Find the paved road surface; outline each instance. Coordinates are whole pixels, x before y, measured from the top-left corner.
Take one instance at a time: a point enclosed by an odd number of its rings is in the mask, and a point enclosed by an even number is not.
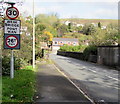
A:
[[[61,70],[62,71],[71,78],[72,81],[86,93],[93,99],[96,101],[113,102],[118,102],[118,90],[120,90],[120,88],[118,88],[118,71],[110,69],[109,68],[94,64],[87,62],[82,61],[75,59],[61,56],[53,54],[51,54],[50,57]]]
[[[65,104],[71,104],[70,102],[75,102],[77,102],[74,104],[86,104],[87,101],[88,104],[92,104],[91,103],[87,98],[83,96],[83,94],[79,92],[79,91],[74,85],[69,82],[67,78],[66,78],[58,71],[57,71],[56,67],[52,64],[40,64],[38,65],[37,80],[37,92],[36,96],[38,96],[38,99],[36,99],[36,102],[65,102]],[[85,103],[81,103],[84,102],[85,102]],[[66,102],[68,102],[70,103],[68,103]]]

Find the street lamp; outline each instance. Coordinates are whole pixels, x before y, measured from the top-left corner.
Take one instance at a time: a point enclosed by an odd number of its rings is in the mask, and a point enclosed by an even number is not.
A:
[[[35,17],[34,14],[35,16],[34,11],[34,0],[33,1],[33,68],[35,68]]]

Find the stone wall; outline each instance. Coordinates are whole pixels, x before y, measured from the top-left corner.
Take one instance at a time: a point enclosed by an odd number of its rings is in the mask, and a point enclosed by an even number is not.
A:
[[[70,57],[82,60],[84,60],[84,58],[83,53],[77,52],[67,52],[57,51],[57,55],[62,55],[63,56]],[[97,61],[97,55],[90,55],[88,61],[96,63]]]
[[[120,46],[99,46],[97,50],[97,52],[98,50],[97,55],[92,55],[90,54],[88,61],[96,63],[105,65],[110,66],[120,66]],[[57,51],[57,54],[60,55],[68,57],[76,58],[77,59],[84,60],[84,58],[83,53],[77,52],[65,52]]]
[[[120,46],[99,46],[98,49],[98,53],[97,62],[100,64],[111,66],[119,66],[120,64]]]
[[[57,51],[57,55],[62,55],[63,56],[70,57],[78,59],[82,59],[83,57],[83,53],[77,52],[67,52]]]

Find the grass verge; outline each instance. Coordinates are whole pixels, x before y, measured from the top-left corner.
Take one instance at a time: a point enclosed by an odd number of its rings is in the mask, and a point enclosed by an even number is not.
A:
[[[2,79],[2,102],[33,102],[33,98],[35,90],[35,73],[33,68],[32,70],[32,66],[28,66],[26,67],[23,69],[22,69],[15,71],[15,75],[14,79],[10,79],[10,77],[8,76],[3,76]]]

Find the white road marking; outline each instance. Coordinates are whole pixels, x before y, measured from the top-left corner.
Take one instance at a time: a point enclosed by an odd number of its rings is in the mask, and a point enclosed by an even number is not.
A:
[[[115,80],[120,81],[116,78],[114,78],[108,75],[106,75],[107,77]]]
[[[108,75],[105,75],[105,76],[114,80],[119,81],[117,78],[112,77]],[[90,69],[86,69],[88,70],[98,74],[97,71]]]
[[[97,73],[97,72],[91,69],[86,69],[91,71],[93,71],[91,72]]]
[[[83,95],[93,104],[95,104],[93,100],[87,95],[74,83],[66,74],[61,71],[60,70],[59,68],[54,65],[58,72],[59,72],[71,82]]]
[[[83,68],[88,70],[94,73],[97,73],[98,75],[97,71],[96,71],[92,69],[88,69],[88,68],[83,66],[82,70]],[[104,75],[107,77],[117,81],[120,81],[119,79],[112,77],[108,75]],[[64,56],[64,58],[65,58],[65,57]],[[95,68],[95,67],[94,66],[94,68]],[[99,75],[100,75],[100,74],[99,73]]]

